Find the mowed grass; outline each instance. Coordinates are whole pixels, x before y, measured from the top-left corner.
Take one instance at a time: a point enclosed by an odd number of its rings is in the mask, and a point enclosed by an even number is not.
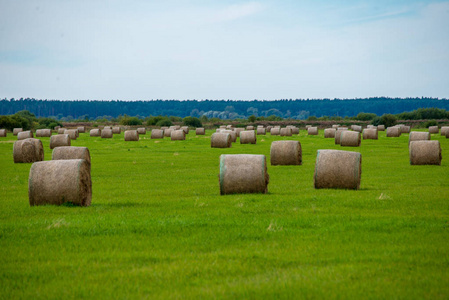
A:
[[[57,299],[93,298],[98,299],[242,298],[401,299],[449,299],[449,139],[433,134],[432,139],[440,141],[443,153],[442,166],[410,166],[408,152],[408,133],[396,138],[385,138],[385,132],[380,132],[378,140],[363,140],[360,148],[340,147],[331,139],[324,139],[322,129],[319,136],[308,136],[303,129],[297,137],[258,136],[257,145],[241,145],[235,142],[230,149],[210,149],[210,130],[205,137],[191,132],[185,141],[151,140],[149,134],[140,136],[140,142],[124,142],[123,133],[107,140],[83,134],[71,145],[89,147],[92,159],[93,198],[91,207],[49,206],[30,207],[28,201],[28,175],[31,164],[14,164],[12,159],[13,135],[0,139],[0,298]],[[266,154],[270,179],[268,194],[244,194],[219,196],[219,154],[241,154]],[[362,152],[362,181],[360,190],[315,190],[312,184],[317,149],[338,149]],[[271,141],[284,139],[301,141],[303,154],[303,166],[270,166],[269,159]],[[45,148],[45,159],[50,160],[49,138],[41,138]]]

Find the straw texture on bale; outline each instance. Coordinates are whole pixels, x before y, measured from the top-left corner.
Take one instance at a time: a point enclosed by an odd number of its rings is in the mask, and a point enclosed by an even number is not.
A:
[[[336,129],[334,128],[328,128],[324,129],[324,138],[335,138]]]
[[[360,132],[361,134],[362,130],[362,126],[356,125],[352,125],[351,128],[353,131]]]
[[[342,129],[344,128],[338,128],[335,133],[335,144],[340,144],[341,136],[342,132],[347,131],[347,129],[346,128]]]
[[[51,137],[52,134],[51,129],[40,129],[36,130],[36,137]]]
[[[363,139],[369,139],[378,140],[378,132],[376,128],[365,128],[363,131]]]
[[[254,130],[254,126],[249,125],[249,126],[246,127],[246,129],[247,131],[252,130]]]
[[[164,130],[158,129],[153,129],[151,132],[151,139],[160,139],[164,138]]]
[[[409,144],[414,141],[427,140],[431,140],[431,134],[428,132],[422,132],[412,131],[409,136]]]
[[[181,129],[180,125],[173,125],[169,127],[169,129],[176,130],[177,130]]]
[[[389,137],[399,137],[401,134],[401,128],[399,127],[388,127],[386,131],[386,136]]]
[[[184,140],[186,139],[185,134],[185,133],[182,129],[180,130],[175,130],[171,132],[171,138],[172,142],[174,140]]]
[[[58,134],[66,134],[64,132],[66,131],[64,130],[68,130],[66,128],[62,127],[61,126],[58,130]]]
[[[254,130],[250,130],[248,131],[244,131],[240,132],[240,144],[256,144],[257,140],[257,138]]]
[[[92,137],[96,137],[101,136],[101,129],[91,129],[90,132],[90,136]]]
[[[378,131],[385,131],[385,125],[378,125],[377,127]]]
[[[211,137],[211,148],[230,148],[232,145],[231,136],[229,133],[225,133],[221,132],[219,133],[213,133]]]
[[[18,133],[17,138],[19,140],[21,140],[29,138],[33,138],[34,136],[33,137],[33,132],[31,131],[23,131]]]
[[[50,141],[50,149],[53,149],[57,147],[64,146],[71,146],[71,139],[69,135],[67,134],[63,134],[59,135],[55,135],[51,136]]]
[[[233,126],[231,125],[226,125],[226,129],[232,130],[233,128]]]
[[[104,128],[101,132],[101,138],[112,138],[113,136],[112,129]]]
[[[318,135],[318,127],[309,127],[308,130],[308,135]]]
[[[110,126],[104,126],[103,129],[108,129],[112,130],[112,127]]]
[[[293,135],[298,134],[299,134],[299,128],[298,128],[294,126],[290,127],[291,130]]]
[[[439,127],[437,126],[430,126],[429,129],[429,133],[434,134],[440,133],[439,132]]]
[[[441,132],[441,136],[446,136],[446,134],[449,130],[449,127],[447,126],[443,126],[442,128],[441,126],[440,134]]]
[[[126,130],[124,134],[124,140],[127,141],[139,141],[139,135],[137,131],[138,130]]]
[[[205,129],[203,128],[196,128],[195,132],[197,136],[198,135],[205,135]]]
[[[362,157],[360,153],[356,152],[336,150],[318,150],[315,167],[314,180],[314,187],[317,189],[325,188],[348,189],[359,189],[361,180],[361,167]]]
[[[344,131],[341,133],[340,140],[340,145],[345,147],[349,146],[350,147],[359,147],[361,143],[361,136],[360,132],[354,131]]]
[[[29,138],[28,139],[20,140],[16,141],[13,146],[13,157],[14,163],[29,163],[39,161],[44,161],[44,152],[42,143],[39,139]]]
[[[65,129],[64,134],[68,134],[70,136],[71,140],[76,140],[77,138],[76,130],[70,129],[71,130],[66,130]]]
[[[92,192],[92,186],[90,170],[90,166],[86,160],[82,159],[72,159],[68,160],[54,160],[34,163],[31,167],[29,177],[28,186],[29,200],[30,206],[51,204],[52,205],[61,205],[65,203],[69,203],[81,206],[88,206],[91,204]]]
[[[23,131],[23,129],[21,128],[14,128],[13,131],[13,135],[16,136],[18,135],[18,133]]]
[[[270,126],[267,126],[266,128],[266,132],[271,132],[271,129],[274,127]]]
[[[137,133],[140,135],[145,135],[146,133],[146,128],[142,127],[141,128],[137,128]]]
[[[6,129],[0,129],[0,137],[6,137],[7,136],[7,132]]]
[[[89,165],[91,164],[91,159],[89,149],[86,147],[62,146],[64,147],[58,147],[53,150],[52,155],[52,160],[63,160],[78,159],[82,159],[86,160]]]
[[[246,129],[243,128],[236,128],[235,127],[234,132],[236,132],[237,137],[240,137],[240,133]]]
[[[81,133],[85,133],[85,127],[84,126],[80,126],[78,127],[77,128],[78,132]]]
[[[368,126],[367,124],[367,128],[372,129],[377,129],[377,126],[369,124]]]
[[[258,127],[257,130],[257,135],[266,135],[266,129],[262,127]]]
[[[306,125],[305,128],[307,129],[313,126],[311,125]]]
[[[173,129],[167,128],[169,129],[165,129],[164,132],[164,137],[171,137],[171,132],[172,134]]]
[[[121,132],[121,127],[117,126],[116,126],[112,128],[112,133],[115,134],[120,134]]]
[[[220,195],[242,193],[267,193],[268,189],[269,177],[267,170],[266,158],[265,155],[236,154],[238,155],[220,155],[220,172],[219,176],[220,190]]]
[[[189,134],[189,127],[187,126],[182,126],[181,128],[184,132],[185,134]]]
[[[281,128],[280,131],[280,136],[292,136],[292,132],[291,128]]]
[[[237,138],[237,136],[235,132],[231,130],[222,130],[221,133],[226,133],[230,134],[231,138],[231,142],[236,142]]]
[[[401,133],[410,133],[411,128],[409,127],[411,126],[407,126],[403,125],[402,127],[401,125]]]
[[[273,127],[275,128],[271,128],[270,134],[273,135],[280,135],[280,128]]]
[[[439,141],[411,141],[409,147],[410,165],[441,165],[442,156],[441,149]]]
[[[302,150],[301,145],[299,141],[275,141],[271,143],[270,154],[271,165],[302,165]]]

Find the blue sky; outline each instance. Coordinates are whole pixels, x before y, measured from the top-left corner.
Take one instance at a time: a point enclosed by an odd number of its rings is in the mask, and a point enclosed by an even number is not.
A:
[[[167,0],[163,1],[98,1],[24,0],[18,1],[0,0],[0,98],[32,97],[42,99],[118,99],[125,100],[168,99],[228,99],[341,98],[384,96],[395,97],[430,97],[449,98],[449,1],[324,1],[276,1],[272,0],[246,1]]]

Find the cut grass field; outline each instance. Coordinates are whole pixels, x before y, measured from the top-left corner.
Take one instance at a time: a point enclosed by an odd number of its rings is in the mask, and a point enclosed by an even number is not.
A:
[[[322,129],[317,136],[307,136],[304,129],[292,137],[258,136],[257,145],[233,143],[232,148],[210,148],[210,131],[204,136],[196,136],[192,130],[185,141],[151,140],[149,133],[140,136],[139,142],[124,142],[123,132],[112,139],[103,139],[82,134],[71,146],[88,146],[92,159],[93,198],[91,207],[55,206],[30,207],[28,201],[28,176],[31,164],[14,164],[12,157],[14,137],[0,138],[0,299],[59,299],[89,298],[102,299],[148,298],[152,299],[183,298],[259,298],[442,299],[449,299],[449,139],[434,134],[431,139],[440,141],[443,155],[442,166],[410,166],[408,151],[408,133],[396,138],[386,138],[385,132],[379,132],[379,140],[363,140],[360,148],[340,147],[331,139],[324,139]],[[268,194],[244,194],[220,196],[218,179],[220,154],[241,154],[266,154],[270,179]],[[313,177],[317,149],[336,149],[362,152],[362,178],[360,190],[314,190]],[[271,166],[269,162],[270,144],[276,140],[300,140],[302,147],[302,166]],[[45,149],[45,159],[50,160],[49,138],[41,138]]]

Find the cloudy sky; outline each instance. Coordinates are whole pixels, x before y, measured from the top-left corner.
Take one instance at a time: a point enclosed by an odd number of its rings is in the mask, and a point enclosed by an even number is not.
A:
[[[381,96],[398,97],[430,97],[449,98],[449,1],[391,0],[309,0],[212,1],[202,0],[166,0],[162,1],[130,0],[125,1],[73,0],[0,0],[0,98],[76,99],[121,100],[179,99],[231,99],[342,98]]]

